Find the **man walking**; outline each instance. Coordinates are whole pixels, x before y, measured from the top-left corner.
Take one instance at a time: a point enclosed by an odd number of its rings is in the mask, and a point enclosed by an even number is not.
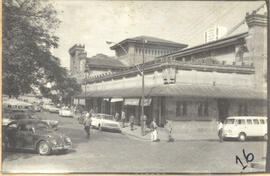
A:
[[[93,115],[88,113],[88,111],[85,116],[84,125],[84,129],[86,133],[86,136],[89,140],[90,136],[90,128],[92,120],[91,119],[91,115]]]
[[[218,122],[218,128],[217,126],[218,130],[218,134],[219,140],[221,142],[223,142],[223,125],[221,121]]]
[[[123,110],[121,114],[122,128],[126,127],[125,126],[125,124],[126,116],[124,111]]]
[[[151,140],[152,142],[156,142],[159,141],[157,135],[158,135],[157,130],[157,125],[155,121],[155,120],[154,118],[150,125],[151,131],[152,131],[151,134]]]

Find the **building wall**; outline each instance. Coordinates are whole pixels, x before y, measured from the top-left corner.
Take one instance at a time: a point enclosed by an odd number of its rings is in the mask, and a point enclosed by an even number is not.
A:
[[[219,120],[219,111],[217,101],[217,99],[197,98],[193,97],[195,98],[189,97],[190,98],[171,97],[167,97],[166,100],[166,110],[165,117],[167,120],[182,121],[198,120],[199,121],[208,121]],[[244,115],[253,116],[266,116],[267,114],[267,106],[266,101],[260,100],[254,100],[232,99],[228,99],[229,103],[228,114],[228,116],[240,116]],[[208,114],[206,115],[199,115],[199,104],[203,103],[205,102],[209,103],[208,104]],[[177,107],[179,103],[180,102],[185,102],[186,104],[186,113],[185,115],[181,115],[177,114]],[[245,106],[246,106],[247,113],[245,114],[239,114],[240,112],[239,111],[240,105]],[[245,109],[244,107],[243,110]]]
[[[143,50],[144,52],[144,61],[146,62],[154,60],[156,57],[168,54],[180,49],[182,48],[175,48],[163,46],[153,45],[149,45],[146,43],[144,47],[144,49],[142,45],[136,45],[132,43],[129,44],[122,47],[126,48],[125,49],[127,53],[127,55],[124,50],[123,52],[124,49],[120,47],[115,50],[116,52],[117,59],[118,59],[124,64],[128,66],[131,66],[141,64],[143,60]]]
[[[171,97],[167,97],[166,100],[166,113],[165,118],[169,120],[181,121],[182,120],[200,120],[204,121],[215,120],[218,118],[217,104],[215,100],[214,99],[198,98],[189,98]],[[177,107],[179,103],[184,103],[182,102],[186,103],[186,114],[182,115],[177,114]],[[199,110],[199,104],[206,103],[207,101],[208,107],[208,115],[203,113],[200,116],[198,112]],[[202,108],[202,111],[204,111],[204,108]]]

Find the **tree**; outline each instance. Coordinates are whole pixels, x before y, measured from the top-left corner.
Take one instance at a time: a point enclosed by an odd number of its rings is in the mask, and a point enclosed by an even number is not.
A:
[[[61,22],[57,17],[57,12],[51,4],[45,1],[35,0],[3,0],[2,5],[3,14],[2,49],[2,56],[3,73],[2,78],[3,84],[3,93],[12,96],[18,96],[18,95],[31,92],[33,86],[42,87],[44,82],[38,80],[43,79],[49,81],[55,81],[54,73],[59,69],[60,65],[55,57],[53,57],[50,51],[53,48],[58,47],[58,37],[54,35],[55,31]]]

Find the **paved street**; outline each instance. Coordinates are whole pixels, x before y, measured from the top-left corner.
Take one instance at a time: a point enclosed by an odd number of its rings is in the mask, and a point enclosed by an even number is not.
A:
[[[43,118],[52,119],[56,119],[60,121],[60,130],[72,138],[73,145],[73,149],[65,154],[56,154],[48,156],[41,156],[33,152],[23,152],[19,151],[13,152],[8,152],[3,162],[2,168],[3,172],[22,173],[45,173],[96,172],[100,173],[123,172],[145,172],[149,173],[157,172],[162,173],[167,172],[177,172],[224,173],[233,172],[238,173],[242,172],[242,167],[240,163],[236,164],[236,156],[237,154],[245,166],[246,163],[241,150],[245,149],[246,154],[250,153],[254,154],[254,161],[260,161],[265,156],[266,150],[266,142],[262,141],[250,141],[246,142],[228,141],[220,143],[216,140],[180,140],[172,143],[168,143],[164,141],[157,143],[152,143],[149,141],[143,141],[124,134],[107,132],[95,130],[91,130],[91,136],[90,140],[86,139],[81,125],[79,125],[76,119],[57,117],[59,115],[43,112],[38,114]],[[243,172],[257,172],[261,170],[254,170],[248,166]]]

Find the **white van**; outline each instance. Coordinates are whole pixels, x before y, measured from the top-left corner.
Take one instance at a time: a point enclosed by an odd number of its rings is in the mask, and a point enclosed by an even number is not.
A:
[[[237,138],[241,141],[245,141],[247,137],[264,137],[265,140],[267,140],[267,117],[249,116],[237,116],[233,117],[229,117],[225,120],[223,128],[223,138]]]

